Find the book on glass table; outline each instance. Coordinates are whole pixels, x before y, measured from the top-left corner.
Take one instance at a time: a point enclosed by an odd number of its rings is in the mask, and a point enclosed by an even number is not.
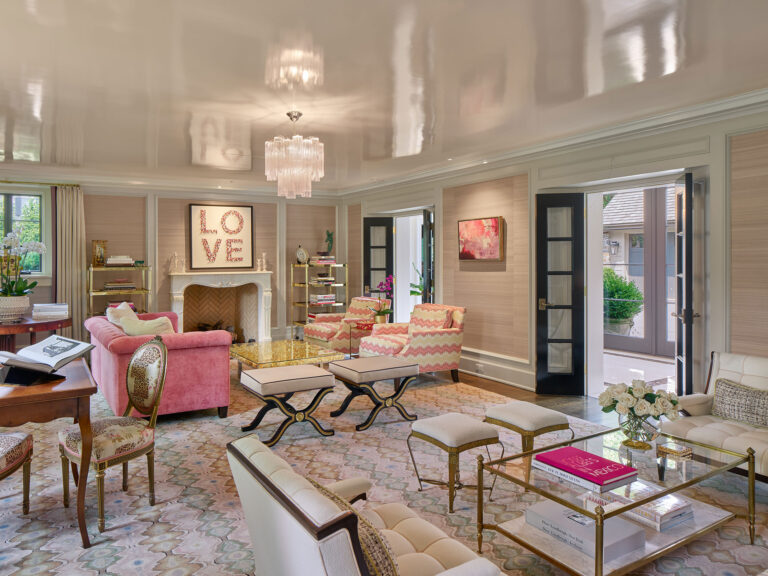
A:
[[[637,470],[633,468],[603,457],[595,455],[571,446],[567,446],[535,455],[533,459],[532,466],[582,487],[597,492],[605,492],[630,483],[637,478]]]

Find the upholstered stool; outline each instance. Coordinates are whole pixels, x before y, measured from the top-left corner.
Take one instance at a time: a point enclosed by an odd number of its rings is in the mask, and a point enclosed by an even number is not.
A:
[[[416,420],[418,416],[409,414],[403,405],[399,401],[409,385],[419,373],[419,367],[418,363],[397,358],[384,356],[375,356],[341,361],[336,361],[329,363],[328,368],[348,389],[349,393],[339,408],[330,414],[334,417],[340,416],[348,407],[351,401],[358,396],[365,395],[373,402],[374,406],[366,419],[362,424],[356,425],[356,430],[361,431],[370,427],[381,410],[385,408],[393,407],[408,421]],[[382,380],[394,380],[394,391],[392,395],[384,397],[375,391],[374,384]]]
[[[241,383],[246,390],[264,402],[265,404],[250,424],[241,428],[242,431],[250,431],[257,427],[267,413],[277,407],[286,417],[272,436],[265,444],[270,447],[277,443],[289,426],[297,422],[308,421],[321,435],[330,436],[334,434],[333,429],[324,429],[312,415],[324,397],[333,390],[335,383],[333,375],[327,371],[313,365],[296,365],[243,371],[241,375]],[[318,390],[310,404],[300,410],[287,403],[295,393]]]
[[[507,404],[491,406],[486,411],[485,422],[503,427],[520,434],[522,446],[522,452],[528,452],[534,450],[534,437],[550,432],[570,429],[572,439],[575,433],[571,428],[567,418],[563,413],[524,401],[514,401]],[[525,458],[528,478],[530,474],[530,456]]]
[[[407,443],[419,484],[419,490],[422,491],[422,483],[441,485],[447,485],[449,496],[449,512],[453,512],[453,504],[456,490],[465,487],[477,487],[472,485],[464,485],[460,482],[459,465],[459,456],[461,452],[485,445],[489,460],[491,459],[488,444],[501,444],[501,458],[504,453],[504,448],[499,441],[498,430],[492,426],[460,413],[448,413],[442,415],[417,421],[413,424]],[[411,438],[417,438],[433,444],[448,453],[448,481],[425,479],[420,476],[410,443]],[[490,488],[492,492],[496,476]]]

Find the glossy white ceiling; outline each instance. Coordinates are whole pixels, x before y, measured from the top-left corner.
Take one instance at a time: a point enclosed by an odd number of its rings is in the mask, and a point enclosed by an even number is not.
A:
[[[41,174],[106,174],[132,181],[157,178],[198,178],[263,188],[270,186],[264,178],[264,140],[291,132],[285,113],[294,107],[305,113],[297,128],[303,136],[318,136],[325,144],[325,178],[314,187],[321,190],[347,189],[501,155],[528,146],[768,87],[768,3],[764,0],[304,0],[259,1],[248,0],[2,0],[0,12],[0,175],[39,164]],[[271,47],[299,42],[323,50],[325,82],[311,91],[278,89],[265,85],[265,62]]]

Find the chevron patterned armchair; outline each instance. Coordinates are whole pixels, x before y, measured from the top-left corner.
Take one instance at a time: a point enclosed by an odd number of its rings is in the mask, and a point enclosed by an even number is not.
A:
[[[346,313],[322,313],[316,315],[315,322],[305,325],[304,330],[304,340],[313,344],[332,349],[345,354],[357,353],[361,339],[369,334],[371,330],[358,327],[356,323],[361,320],[374,320],[374,310],[389,308],[390,300],[370,297],[356,297],[351,299],[349,307]]]
[[[458,373],[464,330],[465,308],[440,304],[419,304],[414,307],[410,323],[375,324],[371,336],[363,338],[360,343],[359,352],[361,357],[372,356],[394,356],[414,361],[420,365],[420,372],[432,372],[450,370],[454,382],[458,382]]]

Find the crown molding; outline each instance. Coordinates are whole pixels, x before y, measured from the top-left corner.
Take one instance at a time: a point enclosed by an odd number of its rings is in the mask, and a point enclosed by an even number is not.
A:
[[[345,197],[367,192],[381,192],[396,186],[422,184],[453,177],[469,175],[507,167],[540,159],[547,156],[619,142],[638,135],[647,136],[687,127],[701,125],[768,111],[768,89],[759,89],[727,98],[691,106],[660,114],[530,146],[519,148],[502,154],[464,161],[453,162],[448,166],[415,172],[381,182],[339,189],[337,193]]]

